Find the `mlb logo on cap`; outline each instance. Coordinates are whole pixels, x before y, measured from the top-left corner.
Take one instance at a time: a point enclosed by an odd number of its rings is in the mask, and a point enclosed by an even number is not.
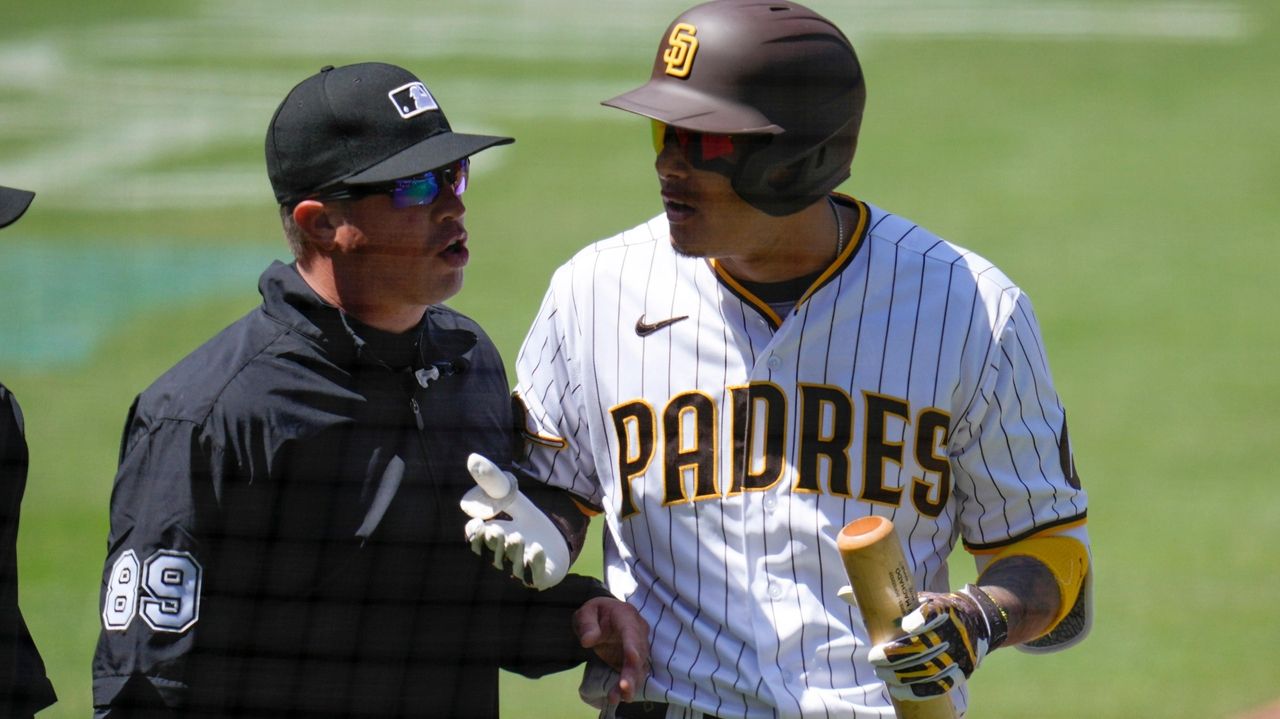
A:
[[[392,90],[388,95],[394,104],[402,118],[409,118],[428,111],[440,109],[438,105],[424,84],[420,82],[412,82]]]

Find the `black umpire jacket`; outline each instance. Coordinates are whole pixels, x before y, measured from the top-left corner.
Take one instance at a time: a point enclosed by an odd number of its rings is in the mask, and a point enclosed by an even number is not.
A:
[[[532,676],[569,668],[586,658],[571,632],[571,613],[589,597],[608,594],[596,581],[575,575],[546,593],[527,590],[470,552],[458,500],[474,484],[464,466],[470,451],[509,459],[512,421],[508,382],[497,350],[473,321],[445,307],[431,307],[420,331],[418,366],[396,371],[377,358],[336,309],[320,301],[291,264],[274,263],[259,280],[264,303],[174,366],[136,399],[127,420],[111,503],[111,524],[102,591],[102,631],[93,663],[94,701],[98,717],[166,716],[303,717],[498,717],[498,666]]]
[[[20,508],[26,484],[28,465],[28,450],[23,430],[23,416],[17,403],[7,388],[0,384],[0,717],[30,717],[37,711],[55,702],[53,688],[46,675],[44,664],[29,633],[19,607],[16,545]]]

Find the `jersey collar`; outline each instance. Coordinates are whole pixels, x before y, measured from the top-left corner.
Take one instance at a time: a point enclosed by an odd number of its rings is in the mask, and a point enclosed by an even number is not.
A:
[[[852,261],[863,244],[868,226],[869,211],[865,203],[849,196],[833,192],[833,198],[837,203],[855,209],[856,219],[850,241],[843,250],[832,262],[813,282],[796,303],[792,311],[796,311],[808,301],[816,292],[824,287],[843,271]],[[724,269],[714,258],[709,261],[718,279],[729,291],[752,307],[768,321],[774,330],[778,329],[782,323],[782,318],[771,308],[767,302],[754,294]]]

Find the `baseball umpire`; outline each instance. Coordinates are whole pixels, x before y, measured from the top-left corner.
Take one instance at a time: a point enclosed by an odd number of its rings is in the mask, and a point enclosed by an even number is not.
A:
[[[101,591],[102,630],[93,663],[95,709],[98,717],[497,717],[499,666],[533,677],[576,665],[588,656],[574,630],[609,654],[643,659],[647,630],[638,613],[588,577],[572,576],[548,591],[531,590],[476,557],[457,541],[465,520],[456,507],[471,483],[464,464],[469,452],[483,452],[509,463],[513,431],[509,386],[498,352],[476,322],[440,304],[460,289],[470,250],[463,201],[471,155],[512,139],[453,132],[438,102],[420,79],[393,64],[365,63],[324,69],[292,88],[272,117],[265,142],[268,172],[295,262],[272,264],[259,279],[262,304],[179,362],[136,398],[127,418],[111,503],[111,525]],[[552,502],[545,510],[585,524]]]
[[[1064,415],[1028,296],[991,263],[884,209],[834,191],[849,175],[865,102],[863,70],[847,37],[827,19],[787,0],[720,0],[692,7],[663,32],[648,83],[603,103],[650,119],[663,214],[583,250],[557,271],[518,358],[518,394],[528,407],[529,470],[605,516],[607,586],[640,611],[652,627],[652,672],[632,702],[606,707],[605,717],[892,717],[891,696],[908,701],[948,692],[962,711],[967,702],[965,680],[991,651],[1012,645],[1039,652],[1066,647],[1086,635],[1091,615],[1086,498],[1075,469]],[[869,514],[889,517],[897,525],[924,604],[903,621],[908,637],[872,647],[857,612],[839,598],[846,582],[835,540],[842,525]],[[946,561],[959,539],[981,572],[975,584],[952,588]],[[603,698],[610,676],[589,670],[583,694]]]
[[[16,399],[4,385],[0,383],[0,716],[17,718],[30,717],[57,700],[39,653],[28,630],[19,607],[17,552],[17,542],[20,508],[26,485],[28,466],[28,448],[25,440],[23,416]],[[16,222],[27,210],[34,197],[33,192],[0,186],[0,229]]]

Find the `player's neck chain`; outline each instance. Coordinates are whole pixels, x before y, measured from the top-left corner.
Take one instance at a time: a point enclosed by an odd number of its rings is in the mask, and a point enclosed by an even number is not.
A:
[[[843,228],[843,222],[836,203],[829,194],[827,198],[836,222],[836,257],[838,258],[842,252],[845,245],[845,240]]]

